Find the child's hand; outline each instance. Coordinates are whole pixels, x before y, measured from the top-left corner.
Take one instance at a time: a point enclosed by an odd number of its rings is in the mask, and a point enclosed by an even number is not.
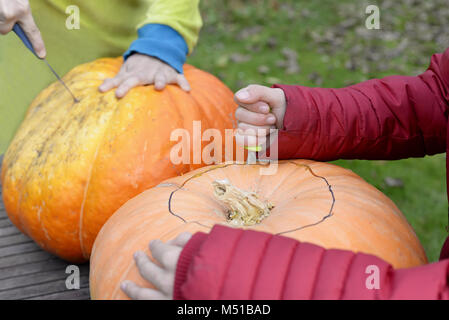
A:
[[[190,91],[189,83],[183,74],[178,74],[177,71],[167,64],[156,58],[141,54],[135,53],[125,61],[118,74],[114,78],[106,79],[99,88],[100,92],[105,92],[117,87],[116,94],[117,99],[125,96],[129,90],[137,86],[154,84],[155,90],[163,90],[167,84],[177,84],[185,91]]]
[[[153,263],[146,254],[140,251],[136,252],[134,256],[137,266],[142,277],[154,285],[156,289],[143,288],[130,281],[125,281],[121,283],[121,288],[129,298],[136,300],[166,300],[173,299],[173,294],[175,275],[178,260],[181,252],[186,243],[190,240],[191,234],[187,232],[179,234],[176,238],[165,243],[159,240],[154,240],[150,242],[150,250],[153,257],[158,264]]]
[[[266,144],[266,138],[272,129],[282,129],[286,106],[286,100],[283,90],[278,88],[271,88],[259,85],[251,85],[247,87],[239,90],[235,95],[235,100],[239,105],[235,115],[238,122],[238,132],[236,136],[237,143],[246,146],[260,146]]]

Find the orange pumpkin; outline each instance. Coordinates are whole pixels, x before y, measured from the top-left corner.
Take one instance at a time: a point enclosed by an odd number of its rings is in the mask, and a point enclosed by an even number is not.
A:
[[[214,76],[190,66],[185,65],[185,74],[192,88],[190,93],[183,92],[178,86],[171,85],[161,92],[154,90],[153,86],[143,86],[132,89],[124,98],[116,100],[114,89],[104,94],[98,91],[98,87],[105,78],[113,77],[119,70],[122,64],[122,58],[105,58],[76,67],[65,76],[64,80],[81,102],[76,103],[57,81],[40,93],[30,106],[25,119],[5,155],[1,177],[2,181],[4,204],[10,218],[17,227],[32,238],[43,248],[65,259],[75,262],[86,261],[89,257],[94,240],[102,225],[121,205],[134,196],[166,179],[205,165],[205,163],[174,165],[169,159],[170,151],[180,140],[169,141],[173,129],[184,128],[193,136],[193,121],[200,120],[202,129],[215,128],[224,134],[225,128],[232,128],[235,105],[232,92]]]
[[[130,200],[115,213],[102,228],[95,242],[90,264],[90,281],[91,297],[95,299],[126,299],[119,286],[123,280],[131,280],[143,286],[150,286],[140,276],[133,260],[133,253],[139,250],[149,253],[147,244],[153,239],[168,240],[185,231],[194,232],[199,231],[208,232],[214,224],[237,226],[278,234],[330,248],[347,249],[377,255],[398,268],[417,266],[427,262],[425,253],[413,230],[394,203],[378,190],[351,171],[331,164],[302,160],[280,162],[275,175],[260,175],[259,169],[264,165],[224,164],[198,169],[182,176],[170,179]]]

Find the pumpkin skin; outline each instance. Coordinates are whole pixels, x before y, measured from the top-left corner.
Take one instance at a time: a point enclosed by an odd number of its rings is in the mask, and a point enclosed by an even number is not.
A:
[[[269,216],[260,223],[247,228],[278,234],[330,248],[346,249],[373,254],[384,259],[397,268],[414,267],[428,262],[425,253],[413,230],[395,204],[381,192],[351,171],[331,164],[302,160],[280,161],[276,175],[259,176],[260,165],[232,164],[212,166],[199,169],[182,176],[170,179],[128,201],[104,225],[95,242],[90,264],[90,289],[92,299],[128,299],[119,287],[122,280],[131,280],[142,286],[151,287],[140,275],[133,259],[133,253],[140,250],[151,256],[147,246],[152,239],[168,240],[185,231],[193,232],[199,231],[208,232],[215,223],[229,225],[225,217],[225,208],[213,196],[212,181],[226,179],[236,187],[248,191],[255,191],[261,198],[275,205]],[[326,181],[330,184],[335,200],[332,210],[332,195]],[[170,197],[171,212],[167,209]],[[173,214],[183,217],[184,222]]]
[[[43,248],[66,260],[79,263],[88,260],[94,240],[102,225],[121,205],[134,196],[166,179],[205,165],[206,163],[174,165],[169,159],[170,149],[180,141],[170,141],[171,132],[177,128],[186,128],[192,137],[193,120],[201,120],[201,129],[216,128],[224,135],[224,128],[233,128],[233,116],[236,106],[233,100],[233,93],[217,78],[191,66],[185,65],[185,74],[192,88],[190,93],[183,92],[178,86],[171,85],[162,91],[156,91],[153,86],[142,86],[132,89],[123,99],[115,99],[115,89],[103,94],[98,91],[98,86],[107,78],[115,76],[122,64],[122,58],[105,58],[76,67],[63,78],[80,102],[74,103],[69,93],[57,81],[41,92],[32,103],[23,122],[5,155],[1,175],[5,208],[12,222],[23,232],[31,237]],[[202,147],[210,143],[204,141]]]

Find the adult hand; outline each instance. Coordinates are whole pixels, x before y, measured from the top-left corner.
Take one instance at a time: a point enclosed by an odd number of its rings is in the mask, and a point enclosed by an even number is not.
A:
[[[185,232],[181,234],[176,238],[165,243],[159,240],[154,240],[150,242],[150,250],[153,257],[157,263],[152,262],[146,254],[140,251],[136,252],[134,256],[139,272],[142,277],[154,285],[155,289],[143,288],[137,285],[133,282],[128,280],[121,283],[121,288],[128,297],[135,300],[166,300],[173,299],[174,284],[176,268],[180,253],[185,245],[191,238],[190,233]]]
[[[45,46],[40,32],[32,16],[31,9],[28,0],[0,0],[0,34],[5,35],[11,31],[16,23],[17,23],[21,26],[31,43],[37,55],[41,58],[45,58],[46,54]]]
[[[190,87],[188,82],[184,75],[177,73],[177,71],[167,64],[156,58],[138,53],[135,53],[126,60],[118,74],[114,78],[106,79],[99,88],[102,93],[117,87],[116,94],[117,99],[125,96],[130,89],[140,85],[149,85],[154,84],[155,90],[163,90],[167,84],[177,84],[185,91],[190,91]]]

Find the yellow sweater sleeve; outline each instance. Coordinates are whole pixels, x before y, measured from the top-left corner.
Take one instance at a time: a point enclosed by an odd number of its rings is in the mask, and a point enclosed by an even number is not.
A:
[[[150,3],[146,17],[138,26],[139,28],[147,24],[162,24],[170,26],[182,35],[187,44],[190,54],[198,41],[198,39],[200,30],[202,26],[202,21],[199,9],[199,0],[148,0]]]

